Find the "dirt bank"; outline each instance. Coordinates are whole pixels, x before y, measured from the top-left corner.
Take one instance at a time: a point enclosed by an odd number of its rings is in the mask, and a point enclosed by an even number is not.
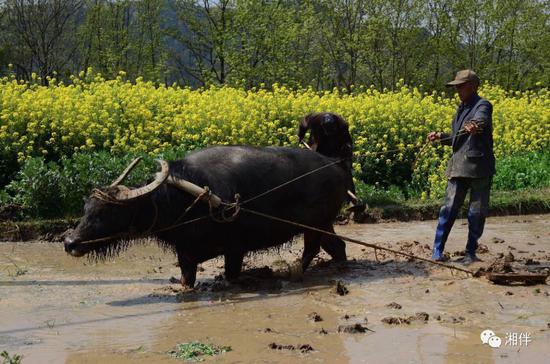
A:
[[[232,351],[205,361],[236,363],[324,362],[329,363],[363,362],[376,363],[545,363],[550,354],[550,289],[549,285],[525,286],[500,286],[458,273],[378,252],[378,262],[373,252],[348,243],[349,264],[342,266],[327,265],[323,254],[300,282],[257,277],[270,270],[257,270],[267,265],[274,268],[286,266],[281,261],[293,262],[301,253],[302,245],[299,241],[291,247],[247,258],[245,267],[249,274],[238,284],[228,285],[214,278],[224,270],[222,260],[207,261],[198,277],[199,286],[196,292],[182,293],[177,285],[168,283],[171,276],[179,276],[174,257],[149,243],[139,244],[111,261],[97,263],[72,258],[63,253],[61,243],[0,243],[0,350],[24,355],[23,363],[126,363],[179,362],[166,354],[179,343],[197,341],[232,347]],[[474,268],[488,267],[500,256],[513,256],[512,265],[540,272],[550,265],[550,214],[489,218],[481,243],[488,248]],[[337,231],[348,236],[428,257],[435,226],[435,221],[340,226]],[[452,253],[463,249],[467,231],[464,221],[458,220],[446,249]],[[504,345],[507,332],[530,332],[531,340],[526,347]],[[481,343],[479,334],[489,328],[502,338],[502,347],[493,349]]]

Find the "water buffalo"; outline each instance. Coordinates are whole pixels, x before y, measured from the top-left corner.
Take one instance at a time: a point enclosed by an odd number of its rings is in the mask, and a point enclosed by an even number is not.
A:
[[[84,214],[75,230],[65,239],[65,252],[77,257],[90,254],[102,257],[117,253],[135,237],[153,236],[176,253],[182,274],[182,284],[192,288],[196,279],[197,264],[223,254],[225,261],[225,277],[230,280],[239,276],[244,255],[249,252],[268,248],[283,244],[299,234],[304,233],[304,249],[302,259],[302,270],[306,269],[321,247],[336,261],[346,260],[345,243],[324,234],[252,214],[244,208],[330,231],[341,206],[346,199],[346,184],[349,172],[341,162],[306,149],[279,147],[220,146],[193,152],[181,160],[170,162],[159,161],[161,168],[152,182],[142,187],[131,189],[120,184],[135,163],[130,166],[109,187],[94,191],[85,203]],[[207,186],[215,196],[206,203],[196,197],[202,189],[197,186]],[[262,193],[316,169],[316,173],[311,173],[267,194]],[[226,206],[222,202],[234,202],[237,196],[244,209],[239,212],[236,207]]]

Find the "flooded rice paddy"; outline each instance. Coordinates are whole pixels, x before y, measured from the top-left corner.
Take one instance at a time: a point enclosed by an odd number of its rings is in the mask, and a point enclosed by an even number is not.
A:
[[[177,363],[167,353],[179,343],[196,341],[231,347],[232,351],[213,357],[205,357],[206,362],[239,363],[548,363],[550,356],[550,289],[548,285],[526,286],[499,286],[481,278],[415,261],[352,244],[347,245],[349,264],[337,266],[328,262],[328,256],[321,254],[299,282],[269,277],[272,268],[294,262],[301,254],[302,243],[299,238],[292,246],[247,257],[240,283],[228,284],[216,277],[223,273],[223,259],[204,262],[198,276],[198,288],[192,292],[182,292],[178,284],[170,283],[170,277],[180,278],[175,255],[163,251],[151,242],[137,243],[117,257],[102,263],[73,258],[65,254],[61,243],[31,242],[0,243],[0,351],[23,355],[23,363]],[[550,265],[550,215],[489,217],[481,244],[487,247],[478,255],[484,260],[470,268],[489,267],[496,259],[512,256],[512,266],[542,272]],[[429,258],[436,221],[413,222],[337,226],[336,231],[344,235]],[[467,232],[465,220],[458,220],[446,246],[453,262],[464,248]],[[480,332],[490,329],[503,340],[500,348],[492,348],[480,341]],[[530,334],[514,344],[507,334]]]

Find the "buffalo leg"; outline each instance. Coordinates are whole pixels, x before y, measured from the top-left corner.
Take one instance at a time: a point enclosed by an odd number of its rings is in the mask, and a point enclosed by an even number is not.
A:
[[[244,253],[240,251],[229,251],[224,254],[225,264],[225,276],[228,281],[234,280],[234,279],[238,278],[239,274],[241,273],[242,265],[244,257]]]
[[[314,257],[320,252],[320,243],[321,237],[319,232],[313,231],[306,231],[304,234],[304,249],[302,257],[302,271],[305,271],[311,262]]]
[[[337,237],[328,235],[322,235],[320,244],[322,248],[331,256],[334,261],[339,262],[346,261],[347,257],[345,248],[346,248],[344,241]],[[332,225],[330,225],[325,230],[334,233],[334,229]]]
[[[193,288],[196,280],[197,266],[198,266],[197,262],[193,261],[188,258],[186,254],[178,250],[177,255],[179,265],[182,275],[181,282],[183,287],[188,288]]]

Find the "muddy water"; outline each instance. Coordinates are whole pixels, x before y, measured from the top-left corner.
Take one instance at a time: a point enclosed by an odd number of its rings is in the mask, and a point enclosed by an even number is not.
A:
[[[173,255],[165,253],[152,243],[138,244],[111,261],[96,263],[70,257],[63,253],[61,243],[0,243],[0,350],[23,355],[23,363],[146,363],[178,362],[166,354],[178,343],[196,341],[232,346],[233,351],[205,360],[212,362],[243,363],[321,362],[334,363],[547,363],[550,356],[550,287],[543,285],[527,287],[494,285],[484,279],[476,279],[382,253],[376,254],[355,245],[348,244],[348,256],[355,259],[344,267],[327,264],[325,254],[316,260],[301,282],[253,279],[215,291],[211,290],[183,293],[167,279],[180,274]],[[516,260],[531,258],[540,262],[539,267],[550,264],[550,215],[489,218],[481,243],[487,245],[489,252],[480,255],[484,261],[476,266],[487,265],[500,252],[512,252]],[[336,228],[341,234],[428,257],[435,226],[435,221],[422,222],[351,225]],[[300,255],[302,244],[298,241],[294,246],[247,258],[245,270],[274,264],[280,260],[292,261]],[[453,252],[463,249],[468,230],[463,221],[458,221],[450,237],[447,250]],[[223,267],[222,260],[214,260],[203,265],[198,277],[199,283],[212,283]],[[430,315],[427,323],[414,321],[409,324],[388,325],[380,321],[386,317],[408,317],[422,311]],[[494,349],[481,343],[479,335],[484,329],[491,329],[502,338],[502,346]],[[505,333],[530,333],[531,342],[521,346],[505,345]],[[298,346],[308,343],[315,351],[303,354],[298,350],[272,350],[267,346],[272,343]],[[338,326],[359,323],[373,331],[354,334],[338,332]],[[344,282],[350,293],[342,296],[335,293],[334,281]],[[323,320],[316,322],[307,317],[315,311]],[[402,309],[386,307],[391,301],[400,304]]]

